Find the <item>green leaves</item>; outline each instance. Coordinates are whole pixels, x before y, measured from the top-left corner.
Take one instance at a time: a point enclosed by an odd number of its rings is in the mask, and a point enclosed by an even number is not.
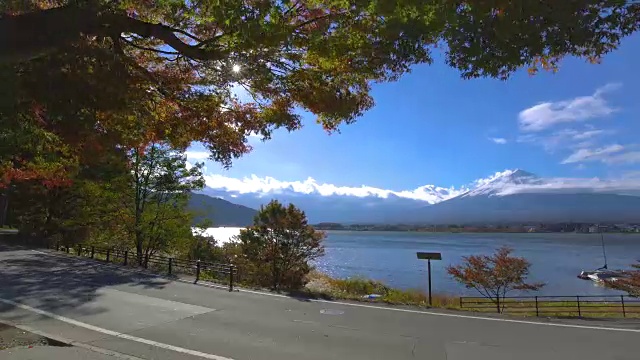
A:
[[[315,231],[307,222],[306,215],[292,204],[285,206],[273,199],[267,206],[262,206],[254,221],[254,225],[241,231],[239,238],[243,252],[254,274],[254,280],[264,286],[270,286],[274,289],[285,287],[289,289],[296,289],[303,285],[304,277],[311,269],[308,262],[324,255],[324,248],[322,244],[324,233]]]

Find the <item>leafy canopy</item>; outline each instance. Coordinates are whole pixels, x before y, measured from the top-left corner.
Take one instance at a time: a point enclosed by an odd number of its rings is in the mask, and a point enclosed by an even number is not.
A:
[[[317,120],[329,131],[337,130],[342,123],[351,123],[372,106],[371,83],[397,80],[414,65],[432,63],[435,52],[443,52],[446,63],[459,70],[464,78],[489,77],[505,79],[519,67],[555,69],[561,58],[572,54],[595,62],[619,46],[621,39],[639,29],[640,4],[620,0],[524,1],[496,0],[408,0],[392,1],[370,0],[153,0],[11,0],[0,3],[0,66],[0,125],[12,128],[21,120],[41,129],[76,151],[85,147],[112,149],[118,145],[132,146],[160,139],[180,148],[198,140],[209,148],[213,159],[225,165],[250,150],[246,136],[255,132],[268,139],[275,128],[298,129],[301,125],[299,108],[317,115]],[[250,94],[250,100],[237,98],[236,89],[243,89]]]

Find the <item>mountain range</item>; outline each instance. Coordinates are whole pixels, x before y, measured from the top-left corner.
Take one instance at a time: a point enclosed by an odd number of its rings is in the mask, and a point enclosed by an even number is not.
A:
[[[226,219],[222,213],[229,210],[217,210],[221,219],[237,224],[250,221],[257,208],[273,199],[294,204],[306,212],[310,222],[367,223],[442,224],[506,223],[524,222],[640,222],[640,196],[611,193],[597,193],[579,189],[560,192],[549,192],[544,180],[524,170],[513,170],[504,172],[488,181],[473,186],[456,196],[448,198],[441,188],[425,186],[422,191],[432,191],[431,201],[417,200],[390,193],[385,196],[322,195],[318,193],[301,193],[288,189],[265,193],[239,193],[220,189],[206,188],[202,193],[217,199],[215,204],[237,204],[244,208],[241,213],[237,208],[228,208],[243,216]]]
[[[254,217],[257,213],[257,210],[244,206],[232,203],[226,200],[201,194],[196,193],[191,195],[188,205],[189,210],[194,214],[194,225],[200,224],[203,220],[208,220],[215,226],[245,227],[251,225]]]

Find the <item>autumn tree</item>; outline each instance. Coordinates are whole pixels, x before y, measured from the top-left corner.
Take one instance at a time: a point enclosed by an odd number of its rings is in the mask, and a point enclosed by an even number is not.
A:
[[[502,312],[504,305],[504,299],[506,294],[514,290],[533,291],[538,290],[545,285],[541,283],[530,283],[526,282],[529,273],[530,263],[524,258],[511,255],[512,249],[508,247],[501,247],[492,256],[482,255],[473,255],[463,257],[463,263],[459,265],[447,267],[447,272],[457,281],[469,288],[476,289],[482,296],[491,300],[496,306],[497,312]]]
[[[247,228],[240,232],[239,238],[244,256],[253,266],[253,276],[261,285],[270,286],[274,291],[282,288],[295,289],[303,286],[303,278],[311,269],[309,262],[323,255],[324,249],[322,242],[325,234],[317,231],[308,224],[305,213],[291,204],[285,206],[274,199],[267,206],[262,206],[255,218],[253,226]]]
[[[442,52],[448,65],[459,70],[464,78],[491,77],[504,79],[520,67],[555,69],[561,57],[577,56],[594,62],[618,47],[622,39],[639,29],[640,4],[621,0],[529,1],[451,1],[433,0],[390,2],[386,1],[290,0],[227,1],[148,0],[29,0],[0,2],[0,115],[15,123],[24,118],[59,138],[73,150],[98,146],[109,152],[116,146],[147,142],[150,134],[179,148],[195,140],[204,143],[214,159],[228,166],[232,159],[248,152],[247,134],[257,133],[268,139],[275,128],[297,129],[302,125],[298,109],[309,110],[328,131],[337,130],[340,124],[352,122],[374,104],[369,92],[373,83],[394,81],[410,70],[412,65],[432,63],[434,51]],[[152,111],[156,116],[146,118],[142,132],[131,130],[131,117]],[[237,88],[247,93],[248,100],[237,98]]]

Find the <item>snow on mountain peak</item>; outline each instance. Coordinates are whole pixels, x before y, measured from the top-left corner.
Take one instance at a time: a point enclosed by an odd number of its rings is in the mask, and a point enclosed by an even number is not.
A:
[[[499,195],[507,189],[511,187],[522,185],[534,185],[541,184],[542,180],[532,173],[518,169],[506,170],[502,172],[498,172],[487,178],[475,181],[473,189],[460,196],[479,196],[477,195],[490,196]]]

